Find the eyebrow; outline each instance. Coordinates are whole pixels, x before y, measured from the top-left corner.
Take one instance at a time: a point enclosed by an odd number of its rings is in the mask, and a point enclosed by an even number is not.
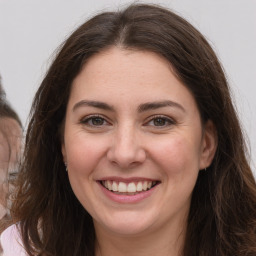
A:
[[[144,103],[140,105],[139,104],[138,111],[139,113],[144,112],[151,110],[154,110],[159,108],[168,107],[174,107],[179,109],[183,111],[184,112],[186,112],[183,106],[179,104],[176,102],[168,100],[164,100],[166,101],[160,101]],[[84,106],[94,107],[97,108],[110,111],[114,111],[114,107],[107,104],[107,103],[96,101],[81,100],[74,105],[73,110],[74,111],[78,108]]]
[[[105,110],[114,111],[114,108],[111,106],[103,102],[95,101],[82,100],[78,102],[74,105],[73,110],[74,111],[78,108],[82,106],[86,106],[93,107]]]
[[[186,112],[183,106],[181,105],[176,102],[168,100],[164,100],[166,101],[152,102],[145,103],[140,105],[138,109],[138,112],[144,112],[150,110],[154,110],[159,108],[168,107],[174,107],[179,109],[183,111],[184,112]]]

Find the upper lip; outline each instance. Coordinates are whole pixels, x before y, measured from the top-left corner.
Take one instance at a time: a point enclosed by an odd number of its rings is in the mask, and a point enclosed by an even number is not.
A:
[[[105,181],[105,180],[121,182],[127,183],[131,182],[148,181],[158,181],[159,183],[159,180],[157,179],[148,178],[144,177],[131,177],[127,178],[114,176],[109,176],[107,177],[103,177],[97,180],[100,181]]]

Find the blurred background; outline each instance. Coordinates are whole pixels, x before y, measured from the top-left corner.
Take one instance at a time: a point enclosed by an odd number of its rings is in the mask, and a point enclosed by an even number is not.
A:
[[[159,1],[153,0],[149,1],[107,0],[18,0],[0,0],[0,73],[2,77],[2,83],[6,91],[8,99],[19,115],[25,127],[33,97],[48,67],[57,48],[76,27],[90,17],[103,10],[115,10],[123,7],[131,2],[154,3],[170,8],[188,20],[204,34],[216,52],[222,63],[230,83],[233,93],[233,98],[237,105],[239,115],[250,143],[251,155],[251,165],[256,176],[256,87],[256,0],[165,0]]]

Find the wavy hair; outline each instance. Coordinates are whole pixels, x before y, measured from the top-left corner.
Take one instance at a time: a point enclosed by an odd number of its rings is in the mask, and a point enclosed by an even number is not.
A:
[[[218,136],[218,146],[212,165],[204,172],[200,172],[193,192],[183,253],[184,256],[256,256],[256,188],[255,181],[247,159],[246,145],[236,112],[233,105],[228,84],[221,66],[214,52],[202,34],[184,19],[171,11],[155,5],[133,4],[123,10],[115,12],[105,12],[97,15],[77,28],[62,45],[40,86],[34,98],[25,144],[24,161],[19,179],[19,185],[13,210],[14,221],[19,221],[23,241],[29,255],[62,256],[67,255],[80,256],[94,256],[95,234],[92,219],[76,198],[71,188],[65,169],[61,152],[61,127],[64,119],[72,82],[90,57],[111,46],[129,49],[152,51],[162,56],[171,63],[176,75],[194,96],[203,122],[211,119],[216,128]]]

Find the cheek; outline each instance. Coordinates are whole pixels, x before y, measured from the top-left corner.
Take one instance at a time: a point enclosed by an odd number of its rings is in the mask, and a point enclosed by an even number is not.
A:
[[[182,177],[190,173],[197,173],[199,168],[199,145],[194,140],[192,141],[184,137],[175,136],[175,137],[168,140],[162,141],[155,149],[155,155],[157,159],[158,163],[162,165],[162,168],[168,176],[178,176]]]
[[[87,176],[93,171],[106,151],[106,147],[104,141],[93,137],[92,139],[90,136],[73,136],[71,140],[66,140],[66,147],[65,145],[67,164],[68,162],[68,167],[75,175],[80,176]]]
[[[92,177],[93,171],[97,164],[100,151],[97,147],[93,146],[90,142],[79,139],[75,139],[72,141],[66,141],[66,153],[69,181],[74,193],[83,206],[90,205],[90,194],[91,196],[90,188],[90,184],[93,180]]]
[[[4,141],[0,141],[0,163],[1,165],[5,165],[9,162],[10,158],[9,151],[10,149],[8,144]]]
[[[168,210],[171,211],[175,208],[179,209],[183,207],[188,207],[193,190],[198,176],[199,166],[198,156],[199,149],[198,144],[194,143],[182,137],[178,137],[162,144],[162,153],[158,155],[158,162],[161,167],[162,172],[165,177],[164,182],[166,183],[165,188],[166,194],[170,203]]]

